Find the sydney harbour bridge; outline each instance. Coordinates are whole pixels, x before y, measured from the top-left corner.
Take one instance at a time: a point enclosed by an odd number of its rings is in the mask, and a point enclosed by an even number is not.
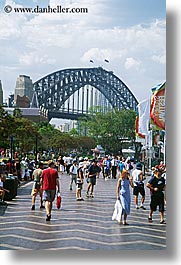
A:
[[[35,93],[36,91],[38,102],[40,107],[48,111],[48,116],[49,120],[52,118],[62,118],[75,120],[82,116],[84,116],[90,112],[91,107],[99,106],[100,111],[105,112],[112,109],[119,109],[117,110],[127,109],[136,110],[138,103],[138,101],[130,90],[113,72],[105,70],[101,67],[94,68],[75,68],[60,70],[46,76],[37,81],[33,85]]]

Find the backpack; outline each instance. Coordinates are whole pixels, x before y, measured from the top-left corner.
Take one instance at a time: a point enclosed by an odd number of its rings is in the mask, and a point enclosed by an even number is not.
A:
[[[72,175],[74,170],[74,165],[72,165],[71,169],[70,167],[71,171],[71,172],[68,173],[71,175]]]

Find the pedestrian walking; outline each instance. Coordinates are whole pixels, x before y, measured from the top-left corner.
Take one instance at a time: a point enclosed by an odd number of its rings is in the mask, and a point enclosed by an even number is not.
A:
[[[73,160],[72,157],[70,157],[70,156],[66,158],[66,169],[68,175],[70,171],[70,168],[72,165]]]
[[[122,223],[122,214],[124,218],[123,223],[124,225],[128,225],[127,221],[127,217],[130,213],[130,205],[131,203],[130,190],[129,186],[133,187],[132,179],[130,178],[127,170],[123,170],[121,174],[121,172],[119,172],[119,178],[117,183],[116,194],[117,200],[120,200],[120,202],[122,209],[121,220],[117,222],[119,222],[120,225]]]
[[[128,157],[125,162],[126,169],[131,176],[131,172],[133,168],[133,165],[131,163],[130,157]]]
[[[146,208],[144,206],[145,196],[145,192],[144,181],[145,179],[143,175],[142,169],[142,165],[139,161],[136,165],[135,169],[132,172],[133,184],[134,186],[133,190],[133,194],[135,198],[135,203],[136,209],[142,208],[140,209],[146,210]],[[140,206],[138,206],[138,197],[140,193],[141,197],[142,195],[141,202]]]
[[[120,159],[119,168],[120,172],[122,173],[123,170],[126,170],[126,167],[124,158],[123,157],[121,161]]]
[[[57,163],[58,167],[58,172],[59,170],[60,174],[63,174],[64,170],[64,161],[62,157],[63,156],[59,156]]]
[[[56,191],[56,187],[59,194],[60,190],[60,186],[58,176],[58,172],[55,168],[54,170],[55,163],[51,160],[49,161],[48,162],[48,168],[43,170],[41,177],[41,184],[43,192],[43,201],[45,201],[45,206],[47,215],[46,220],[46,221],[50,221],[51,218],[52,204],[55,198]]]
[[[112,179],[116,179],[118,165],[118,161],[116,156],[115,155],[111,161],[111,165]]]
[[[157,206],[159,207],[160,217],[160,224],[166,224],[165,220],[164,219],[164,195],[163,191],[166,189],[165,180],[163,176],[162,175],[164,171],[163,167],[156,165],[153,174],[154,174],[148,182],[146,186],[150,189],[151,199],[150,206],[150,210],[148,220],[150,222],[152,222],[152,216],[153,212],[157,210]]]
[[[21,180],[24,180],[26,177],[26,173],[25,175],[26,172],[25,171],[27,168],[27,164],[24,157],[23,159],[22,157],[21,163],[20,161],[21,171]]]
[[[83,160],[81,161],[80,161],[78,170],[77,171],[76,187],[76,200],[79,201],[83,201],[84,199],[82,197],[81,193],[83,184],[84,174],[84,169],[83,171],[84,164]]]
[[[109,158],[107,157],[109,156],[106,156],[103,162],[104,166],[104,176],[105,180],[108,180],[110,178],[111,168],[111,162]]]
[[[70,176],[70,182],[69,189],[72,190],[73,181],[74,182],[76,186],[77,178],[77,172],[78,168],[77,165],[77,161],[75,160],[73,160],[73,164],[70,168],[69,174]]]
[[[88,185],[86,191],[86,195],[87,199],[89,197],[93,198],[94,197],[93,193],[94,187],[96,184],[96,177],[97,175],[100,171],[101,170],[100,167],[97,166],[97,160],[93,159],[91,164],[88,169],[87,180]],[[89,193],[89,189],[90,191],[90,196]]]
[[[19,159],[17,158],[15,162],[16,174],[18,178],[18,182],[20,185],[21,175],[21,165]]]
[[[43,170],[44,163],[40,162],[38,168],[34,170],[32,174],[32,178],[34,181],[31,194],[32,198],[32,205],[31,210],[35,210],[35,201],[38,194],[39,192],[40,198],[40,209],[42,209],[46,207],[43,205],[42,194],[42,190],[40,186],[40,178],[42,174]]]

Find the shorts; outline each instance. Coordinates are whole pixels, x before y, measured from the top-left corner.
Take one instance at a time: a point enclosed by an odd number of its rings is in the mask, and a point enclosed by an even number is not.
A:
[[[140,193],[142,197],[145,197],[145,191],[144,186],[134,186],[133,191],[133,195],[138,196],[139,194]]]
[[[110,169],[105,168],[104,170],[104,174],[107,176],[111,175],[110,174]]]
[[[46,201],[53,202],[55,198],[56,191],[54,190],[44,190],[43,193],[43,199],[42,197],[43,201]]]
[[[156,211],[157,210],[157,206],[159,206],[159,212],[163,212],[164,210],[164,195],[163,193],[158,196],[159,195],[152,195],[151,198],[150,208],[152,211]]]
[[[73,180],[76,184],[77,180],[77,175],[75,174],[71,174],[70,176],[70,180],[73,184]]]
[[[35,198],[38,194],[39,192],[40,194],[40,198],[42,195],[42,189],[39,189],[33,188],[31,194],[31,196],[35,196]]]
[[[40,187],[40,183],[35,181],[34,181],[32,189],[31,196],[37,196],[37,195],[39,192],[41,197],[42,195],[42,189]]]
[[[87,178],[87,183],[91,183],[92,185],[96,185],[96,175],[95,177],[91,177]]]
[[[82,190],[82,183],[77,183],[76,186],[77,190]]]

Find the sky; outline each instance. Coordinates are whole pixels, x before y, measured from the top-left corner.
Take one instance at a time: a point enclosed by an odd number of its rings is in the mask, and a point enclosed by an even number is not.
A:
[[[135,96],[139,102],[152,95],[150,88],[166,80],[166,5],[165,0],[75,0],[5,0],[0,0],[0,79],[2,83],[4,95],[4,102],[8,97],[10,93],[14,94],[17,76],[24,74],[30,76],[33,82],[52,72],[67,68],[96,67],[100,66],[111,71],[121,79],[125,83]],[[52,8],[60,5],[63,7],[83,7],[88,8],[88,13],[84,14],[36,13],[4,13],[4,7],[8,5],[15,7],[45,7],[49,4]],[[95,62],[93,64],[89,63],[91,59]],[[104,59],[110,60],[108,64]]]

